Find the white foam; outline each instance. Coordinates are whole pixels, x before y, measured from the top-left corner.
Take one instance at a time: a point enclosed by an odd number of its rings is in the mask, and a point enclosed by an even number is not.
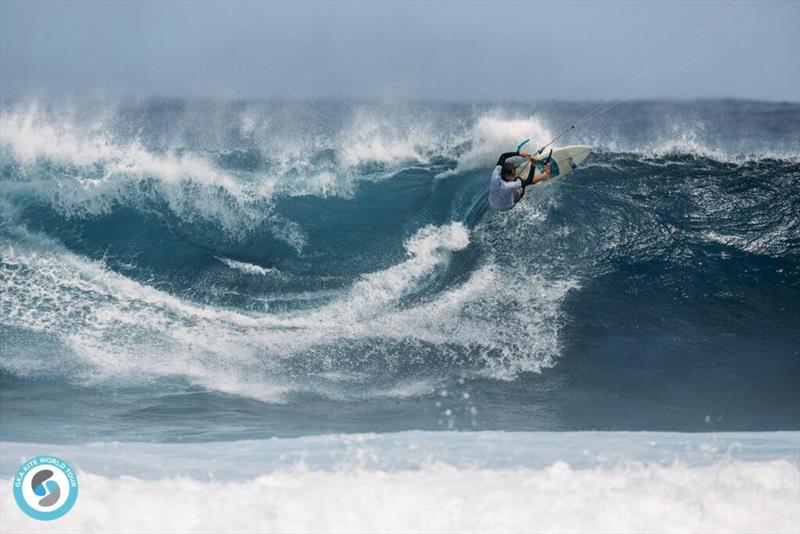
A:
[[[531,142],[522,149],[531,152],[535,151],[537,143],[543,144],[551,139],[552,135],[541,119],[535,116],[524,118],[503,118],[499,112],[493,112],[489,114],[480,116],[465,135],[465,139],[471,142],[471,148],[457,158],[458,163],[454,170],[438,175],[442,177],[477,169],[491,167],[500,153],[512,151],[523,139],[531,138]]]
[[[402,298],[413,293],[427,277],[446,267],[451,254],[469,245],[468,230],[460,223],[423,228],[405,242],[408,259],[385,270],[368,274],[321,308],[289,314],[251,314],[190,303],[107,270],[101,262],[87,261],[44,239],[28,235],[0,248],[0,307],[6,324],[58,336],[73,352],[61,355],[72,379],[142,381],[161,376],[178,375],[211,389],[278,402],[289,392],[306,389],[335,397],[338,393],[285,377],[283,361],[318,346],[326,346],[324,360],[307,362],[313,368],[335,370],[352,355],[347,343],[379,339],[438,345],[438,350],[477,354],[472,364],[495,378],[511,378],[521,371],[536,371],[551,364],[558,351],[559,302],[574,284],[570,282],[549,282],[541,278],[523,286],[511,282],[490,263],[476,270],[465,282],[405,306]],[[39,373],[47,356],[3,359],[3,365],[20,373]],[[497,327],[497,312],[508,318],[507,327]],[[388,347],[385,358],[403,358]],[[399,387],[396,396],[407,396],[408,388]],[[344,343],[341,354],[331,347]],[[520,336],[520,323],[529,334]]]
[[[44,201],[67,217],[105,214],[120,205],[150,212],[165,202],[170,211],[186,222],[205,221],[214,223],[234,237],[251,230],[270,217],[275,195],[353,198],[359,180],[384,179],[393,175],[402,163],[420,164],[428,161],[424,154],[435,142],[428,125],[419,122],[403,126],[366,111],[355,111],[349,125],[334,134],[281,136],[269,133],[270,117],[246,109],[241,116],[243,135],[257,139],[264,155],[275,165],[267,172],[231,172],[220,169],[204,152],[184,150],[179,140],[156,151],[147,148],[136,138],[122,139],[111,133],[112,112],[100,110],[92,120],[78,120],[65,109],[47,110],[36,101],[29,101],[14,108],[4,109],[0,115],[0,143],[21,167],[21,179],[3,183],[2,188],[10,193],[24,193]],[[285,224],[274,227],[277,238],[285,240],[297,250],[303,249],[297,231]],[[358,167],[370,161],[388,165],[384,172],[362,174]],[[310,155],[333,149],[335,162],[317,164]]]
[[[787,247],[791,245],[792,239],[796,235],[797,221],[788,220],[766,231],[754,232],[750,235],[741,236],[737,235],[728,235],[712,231],[701,232],[701,237],[706,240],[733,247],[743,251],[758,254],[771,255],[779,258],[786,253]]]
[[[441,227],[426,226],[405,242],[404,246],[409,257],[407,261],[402,262],[385,270],[365,275],[352,287],[345,303],[340,302],[334,303],[333,307],[354,312],[358,316],[372,316],[378,310],[402,297],[408,290],[414,288],[420,280],[438,266],[446,263],[450,252],[462,250],[469,244],[468,229],[461,223],[452,223]],[[333,311],[329,309],[322,313],[330,313]]]
[[[234,173],[218,168],[204,152],[184,152],[179,139],[154,151],[134,138],[121,138],[111,133],[115,110],[100,109],[88,120],[79,121],[66,110],[47,111],[35,101],[29,101],[0,113],[0,143],[23,167],[24,180],[4,181],[1,188],[9,192],[26,192],[45,201],[67,216],[103,215],[121,204],[149,212],[162,202],[182,220],[213,222],[234,237],[257,227],[268,216],[276,195],[353,198],[359,181],[391,178],[404,166],[427,164],[435,154],[457,161],[454,170],[440,173],[440,177],[491,167],[499,153],[511,150],[524,138],[532,138],[529,150],[553,138],[554,127],[540,115],[522,116],[501,111],[478,112],[463,122],[438,123],[432,118],[403,112],[386,115],[375,109],[354,109],[340,130],[324,134],[298,126],[300,131],[275,132],[275,124],[281,118],[250,106],[239,114],[241,134],[259,147],[263,156],[275,165],[268,171]],[[614,132],[583,130],[562,142],[589,144],[601,151],[634,153],[657,159],[676,154],[691,154],[729,163],[768,157],[798,159],[797,149],[784,153],[773,149],[753,154],[734,153],[708,143],[701,124],[668,124],[660,137],[643,141],[619,138]],[[332,161],[320,163],[311,156],[327,150],[334,154]],[[31,166],[52,162],[66,167],[39,172]],[[373,162],[381,169],[365,172],[362,165]],[[292,234],[289,243],[295,248],[302,247]],[[225,143],[219,140],[217,150],[224,150]]]
[[[189,178],[204,184],[220,185],[234,192],[238,191],[238,186],[233,178],[221,172],[208,162],[194,155],[168,153],[161,155],[151,153],[135,140],[120,145],[98,124],[82,130],[68,121],[53,122],[35,102],[21,110],[4,111],[1,116],[0,142],[10,148],[17,160],[25,164],[32,164],[42,158],[84,167],[102,163],[108,165],[105,178],[118,173],[158,177],[166,181],[173,182]]]
[[[794,162],[800,161],[799,144],[792,149],[782,150],[772,147],[755,151],[751,150],[733,150],[729,147],[722,146],[711,141],[703,124],[697,122],[690,124],[673,124],[666,126],[657,136],[647,139],[627,139],[608,131],[596,132],[583,132],[575,137],[575,143],[591,145],[595,151],[634,154],[650,160],[659,160],[676,156],[691,156],[697,158],[705,158],[722,163],[738,164],[769,159],[786,160]],[[684,164],[679,160],[670,159],[669,164]],[[692,161],[686,164],[693,165],[697,163]]]
[[[677,433],[657,432],[410,432],[378,434],[321,435],[209,443],[88,443],[72,445],[0,442],[0,532],[626,532],[797,532],[800,527],[800,432]],[[46,452],[66,459],[77,471],[81,491],[73,511],[48,525],[29,519],[15,506],[11,489],[13,475],[26,459]]]
[[[267,268],[257,265],[245,262],[233,260],[229,258],[215,256],[216,259],[229,267],[246,273],[266,276],[280,274],[280,270],[273,268]]]
[[[421,123],[415,123],[409,126],[399,124],[395,121],[383,119],[375,114],[360,110],[355,113],[349,126],[340,134],[336,143],[339,158],[347,167],[353,167],[366,162],[376,162],[396,164],[403,162],[427,163],[428,159],[421,150],[427,148],[433,141],[432,125]]]
[[[78,127],[65,118],[57,121],[50,118],[34,102],[25,108],[3,112],[0,116],[0,142],[22,166],[23,180],[3,182],[3,188],[10,192],[24,192],[46,201],[55,209],[69,217],[109,213],[118,204],[149,211],[164,201],[171,211],[186,221],[203,220],[216,222],[223,229],[234,235],[259,223],[265,216],[260,202],[265,200],[264,193],[271,194],[273,188],[262,185],[253,187],[220,170],[203,156],[167,149],[162,153],[154,153],[135,140],[119,142],[102,126]],[[69,167],[53,169],[47,176],[37,170],[36,165],[45,161]]]
[[[588,142],[597,149],[612,152],[633,153],[654,159],[658,159],[682,154],[708,158],[721,162],[735,162],[744,160],[746,155],[732,155],[718,148],[708,145],[701,141],[701,137],[695,129],[689,128],[674,128],[670,131],[664,133],[659,139],[634,143],[609,136],[592,136]]]
[[[202,481],[181,477],[145,481],[135,476],[111,477],[79,470],[80,496],[73,510],[59,520],[46,524],[29,519],[15,505],[11,495],[12,479],[1,480],[2,532],[497,532],[687,532],[710,533],[757,532],[796,533],[800,527],[800,478],[797,466],[785,461],[727,463],[701,467],[647,465],[634,463],[611,468],[577,470],[561,461],[542,469],[474,469],[435,464],[419,470],[390,472],[355,469],[333,472],[298,469],[261,474],[243,482]]]

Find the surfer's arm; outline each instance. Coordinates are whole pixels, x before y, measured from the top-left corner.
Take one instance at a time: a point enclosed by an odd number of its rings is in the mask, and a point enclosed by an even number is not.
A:
[[[549,163],[544,166],[543,172],[539,173],[535,175],[532,181],[534,184],[551,178],[551,169]]]
[[[515,151],[513,152],[509,152],[501,154],[496,165],[501,166],[503,165],[508,158],[520,155],[519,152]]]

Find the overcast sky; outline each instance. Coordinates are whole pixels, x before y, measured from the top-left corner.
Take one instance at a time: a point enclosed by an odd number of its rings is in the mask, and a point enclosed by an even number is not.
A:
[[[337,97],[487,101],[565,99],[732,97],[800,102],[800,0],[776,2],[701,2],[421,3],[135,2],[24,2],[0,1],[0,92],[5,99],[30,94],[69,95],[90,93],[131,96],[204,96],[234,98],[283,97]]]

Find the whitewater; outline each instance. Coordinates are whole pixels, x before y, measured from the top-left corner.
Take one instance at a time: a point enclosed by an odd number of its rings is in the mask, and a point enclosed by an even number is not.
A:
[[[486,202],[488,179],[496,156],[529,137],[541,145],[596,106],[593,102],[474,104],[328,101],[228,101],[172,99],[61,101],[21,99],[0,110],[0,531],[242,531],[256,524],[268,531],[755,532],[798,532],[800,513],[800,104],[726,100],[628,102],[575,131],[564,144],[590,144],[595,153],[569,177],[536,185],[510,213],[492,213]],[[29,521],[12,503],[11,478],[20,461],[42,453],[59,454],[78,468],[82,498],[64,521],[42,526]]]

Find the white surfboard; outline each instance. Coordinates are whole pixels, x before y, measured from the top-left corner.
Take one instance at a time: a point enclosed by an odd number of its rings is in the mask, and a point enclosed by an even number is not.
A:
[[[568,174],[582,164],[591,153],[591,147],[582,145],[577,145],[558,148],[554,148],[550,157],[551,178],[562,177]],[[528,175],[530,165],[530,161],[526,160],[523,164],[517,167],[517,176],[525,179]],[[536,173],[541,172],[543,168],[543,163],[537,161],[536,166]],[[545,158],[549,152],[547,148],[540,157]]]

